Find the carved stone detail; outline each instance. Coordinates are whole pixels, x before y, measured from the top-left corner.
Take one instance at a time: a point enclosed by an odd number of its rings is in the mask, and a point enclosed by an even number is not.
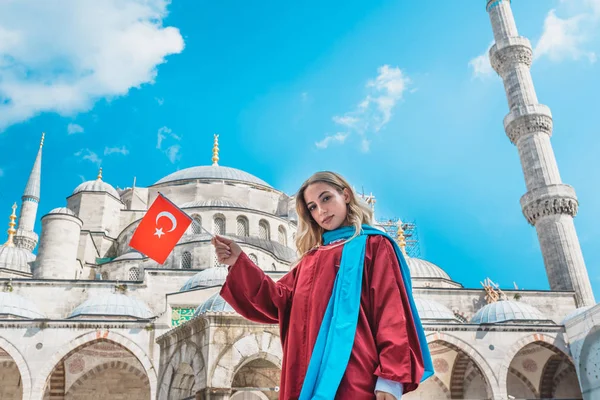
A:
[[[498,74],[502,76],[506,70],[518,63],[526,64],[529,67],[532,63],[532,49],[523,45],[512,45],[498,49],[493,47],[490,56],[490,62],[493,68]]]
[[[528,222],[532,225],[534,225],[540,217],[551,215],[564,214],[574,217],[578,211],[578,203],[577,199],[569,197],[558,196],[550,198],[546,198],[531,202],[523,206],[523,213]]]
[[[538,132],[545,133],[550,136],[552,135],[553,121],[550,116],[541,114],[535,114],[531,115],[525,115],[512,121],[506,128],[506,133],[511,142],[516,145],[520,138],[525,135]]]

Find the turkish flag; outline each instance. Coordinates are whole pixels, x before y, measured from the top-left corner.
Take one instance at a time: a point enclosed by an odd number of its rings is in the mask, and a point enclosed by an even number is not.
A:
[[[163,264],[181,237],[192,222],[192,218],[161,194],[160,193],[150,207],[135,231],[130,241],[129,246],[145,254],[160,264]]]

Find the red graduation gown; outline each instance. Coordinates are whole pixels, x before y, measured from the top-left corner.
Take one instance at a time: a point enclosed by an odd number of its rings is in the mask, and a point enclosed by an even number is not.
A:
[[[309,252],[294,269],[275,282],[242,253],[230,270],[220,295],[242,316],[254,322],[279,324],[283,353],[280,392],[280,399],[298,399],[311,355],[332,290],[334,281],[340,262],[343,247],[332,244]],[[374,388],[378,377],[403,383],[405,393],[416,389],[424,370],[418,338],[398,263],[392,244],[384,236],[376,235],[367,240],[359,316],[353,349],[344,375],[337,392],[336,399],[368,400],[375,399]]]

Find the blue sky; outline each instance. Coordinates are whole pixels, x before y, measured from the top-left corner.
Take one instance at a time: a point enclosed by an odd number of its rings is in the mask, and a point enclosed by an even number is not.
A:
[[[423,257],[439,265],[466,287],[478,287],[487,276],[505,288],[548,289],[548,285],[535,231],[522,216],[518,200],[526,191],[517,151],[503,132],[502,119],[509,112],[501,80],[489,68],[485,54],[493,38],[484,0],[457,2],[340,1],[336,2],[307,1],[300,4],[195,1],[91,2],[72,0],[55,5],[32,1],[3,3],[0,7],[0,165],[0,208],[8,219],[13,201],[19,201],[31,168],[42,131],[46,132],[39,217],[52,208],[66,205],[66,198],[82,180],[94,179],[101,165],[105,180],[114,186],[149,185],[177,169],[210,164],[213,133],[220,134],[220,164],[245,170],[290,194],[314,171],[328,169],[340,172],[357,187],[377,196],[376,216],[417,221]],[[600,13],[599,0],[527,1],[514,1],[513,8],[520,34],[530,38],[536,54],[532,74],[539,101],[553,109],[554,123],[553,145],[563,181],[576,187],[581,209],[575,220],[596,298],[600,298],[600,247],[596,245],[599,233],[600,205],[597,177],[600,142],[597,119],[600,68],[596,59],[600,44],[597,32]]]

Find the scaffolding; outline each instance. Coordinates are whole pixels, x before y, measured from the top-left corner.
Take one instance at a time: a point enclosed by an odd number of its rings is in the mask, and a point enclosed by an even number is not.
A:
[[[400,225],[403,231],[406,245],[405,250],[407,255],[412,258],[421,258],[421,252],[419,243],[417,226],[414,221],[403,221],[398,218],[391,218],[387,219],[382,219],[377,221],[377,224],[384,228],[385,231],[393,238],[398,238],[398,226]]]

